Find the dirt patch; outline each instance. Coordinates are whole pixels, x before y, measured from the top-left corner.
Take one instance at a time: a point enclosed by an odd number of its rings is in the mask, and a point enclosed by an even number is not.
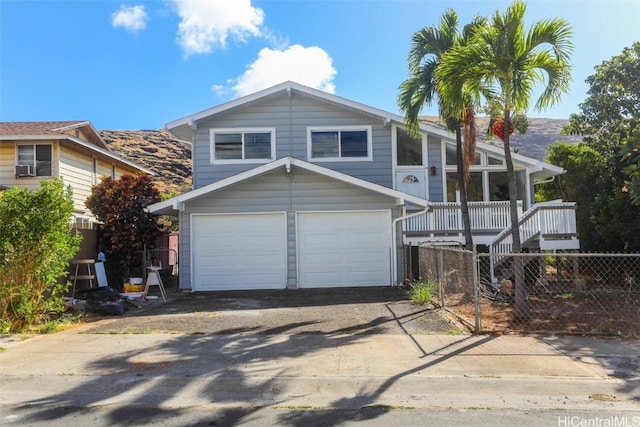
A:
[[[517,316],[512,302],[493,301],[482,297],[479,305],[481,330],[485,332],[506,332],[515,331],[525,333],[550,332],[557,333],[572,333],[636,337],[640,336],[640,294],[621,295],[572,292],[546,295],[530,295],[527,300],[526,316]],[[475,307],[473,301],[464,300],[448,308],[466,321],[474,323]]]

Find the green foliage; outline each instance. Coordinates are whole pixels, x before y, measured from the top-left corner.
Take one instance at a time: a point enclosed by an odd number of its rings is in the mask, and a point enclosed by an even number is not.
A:
[[[410,289],[408,292],[409,297],[416,303],[423,305],[431,301],[434,296],[435,288],[435,284],[430,281],[425,282],[419,281],[413,281],[410,285]]]
[[[628,175],[625,180],[625,186],[620,190],[625,193],[628,193],[632,203],[636,206],[640,206],[640,123],[635,128],[630,136],[624,139],[620,151],[621,163],[623,167],[623,171]]]
[[[583,249],[594,251],[640,251],[640,78],[640,42],[635,42],[631,47],[625,48],[621,54],[595,67],[595,74],[586,79],[590,86],[587,99],[580,105],[583,113],[571,116],[570,121],[564,132],[583,135],[583,151],[591,150],[589,156],[574,156],[567,165],[559,164],[567,170],[567,187],[574,186],[584,192],[581,197],[578,190],[574,199],[578,202],[578,228]]]
[[[69,262],[78,251],[81,237],[73,234],[69,226],[69,222],[73,212],[73,203],[70,189],[65,189],[61,180],[47,180],[41,182],[41,189],[33,190],[14,188],[3,192],[0,202],[0,329],[4,332],[17,331],[46,320],[48,314],[63,311],[63,302],[62,297],[68,289],[69,283],[62,284],[57,281],[65,276]]]
[[[553,182],[538,186],[535,198],[539,201],[558,199],[577,201],[576,221],[582,250],[595,252],[610,251],[636,251],[640,246],[640,207],[631,205],[629,195],[619,190],[623,183],[619,176],[616,179],[615,167],[606,156],[590,147],[587,143],[573,144],[559,142],[550,146],[545,160],[566,169],[566,174],[556,177]]]
[[[510,208],[512,251],[521,252],[520,232],[518,227],[516,175],[511,155],[510,134],[512,115],[525,113],[530,107],[535,86],[539,83],[544,83],[543,91],[535,104],[536,109],[541,110],[558,102],[562,94],[566,92],[571,78],[571,67],[570,58],[573,48],[571,40],[571,28],[565,20],[557,18],[535,22],[527,31],[524,18],[527,4],[520,0],[516,0],[502,12],[497,10],[486,25],[482,26],[468,43],[452,47],[442,58],[442,62],[436,71],[440,92],[454,94],[462,81],[469,92],[482,94],[488,101],[500,103],[503,121],[503,144],[507,173]],[[514,275],[516,283],[516,305],[522,310],[526,302],[524,286],[519,285],[524,282],[521,261],[516,258],[514,265]]]
[[[475,158],[476,132],[474,116],[474,105],[478,104],[479,91],[470,89],[465,79],[448,79],[452,83],[445,90],[438,82],[438,70],[442,65],[443,59],[450,50],[457,46],[465,46],[486,23],[486,18],[476,17],[460,31],[458,27],[458,16],[454,10],[448,8],[442,16],[438,26],[425,27],[412,35],[412,44],[408,57],[409,77],[401,84],[398,99],[398,103],[405,116],[405,125],[409,133],[415,136],[419,133],[419,114],[424,105],[430,105],[437,99],[439,114],[449,130],[456,132],[456,145],[458,188],[460,192],[461,208],[467,249],[473,248],[473,239],[469,217],[466,188],[471,161]],[[464,151],[462,140],[463,131],[465,140]]]
[[[177,217],[168,215],[163,215],[159,217],[158,223],[163,231],[168,232],[177,232],[179,229],[179,222]],[[160,194],[161,201],[164,201],[180,195],[181,193],[177,191],[170,192],[165,191]]]
[[[418,134],[419,122],[419,114],[423,107],[437,101],[440,115],[451,132],[461,124],[467,107],[473,105],[477,97],[475,93],[467,90],[463,81],[456,80],[457,84],[445,93],[438,84],[437,72],[446,53],[455,47],[465,45],[486,22],[486,18],[476,17],[460,31],[457,13],[451,9],[447,9],[442,16],[438,26],[425,27],[415,33],[412,37],[412,43],[408,58],[409,77],[401,85],[397,103],[405,114],[405,123],[409,132],[414,135]]]
[[[468,89],[483,94],[490,105],[499,104],[505,128],[510,129],[513,114],[523,114],[529,109],[536,84],[543,82],[545,87],[535,104],[536,109],[543,109],[557,102],[568,87],[571,76],[570,56],[572,51],[571,28],[564,19],[552,19],[536,22],[527,30],[524,23],[526,3],[516,0],[504,12],[496,11],[489,21],[476,32],[468,44],[453,46],[442,58],[442,63],[436,72],[439,87],[443,93],[454,93],[459,81],[464,81]],[[504,148],[509,186],[509,197],[512,214],[512,231],[513,251],[520,251],[520,239],[517,223],[517,195],[513,163],[511,158],[509,132],[504,132]],[[523,131],[527,122],[523,120],[515,120]]]
[[[140,266],[141,259],[139,253],[144,247],[151,248],[160,231],[157,215],[145,212],[146,207],[162,200],[159,192],[153,183],[152,177],[148,175],[124,175],[116,180],[110,177],[104,177],[101,182],[93,187],[92,192],[85,204],[102,223],[101,228],[105,242],[104,248],[111,268],[117,267],[121,268],[121,274],[125,275],[143,273],[134,269]]]
[[[570,134],[582,135],[586,143],[594,149],[606,155],[613,155],[619,151],[621,143],[637,131],[637,127],[640,120],[640,57],[640,42],[634,42],[632,46],[623,49],[622,53],[595,67],[595,73],[585,80],[590,86],[587,99],[580,105],[582,113],[571,115],[569,125],[563,130]]]

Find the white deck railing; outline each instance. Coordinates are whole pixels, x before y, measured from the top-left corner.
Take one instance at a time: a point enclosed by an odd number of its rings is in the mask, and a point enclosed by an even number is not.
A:
[[[444,203],[432,203],[430,211],[422,215],[410,218],[404,221],[404,232],[432,235],[455,232],[462,233],[464,228],[462,220],[461,207],[460,203],[448,202]],[[496,202],[469,202],[469,213],[472,231],[493,232],[498,233],[510,226],[509,201],[498,201]],[[522,202],[518,201],[518,215],[522,215]]]
[[[566,248],[566,245],[558,245],[561,239],[576,239],[572,241],[564,240],[574,246],[577,242],[577,234],[575,210],[577,205],[573,202],[565,202],[557,201],[538,203],[523,213],[521,200],[518,204],[519,227],[521,244],[525,245],[535,239],[539,239],[541,246],[545,239],[549,239],[546,243],[551,242],[550,248]],[[479,232],[489,236],[495,235],[489,245],[492,281],[496,267],[513,251],[510,222],[509,201],[498,201],[496,202],[469,202],[469,213],[472,232]],[[419,236],[432,237],[435,241],[440,236],[459,234],[462,239],[464,230],[462,219],[460,203],[432,203],[428,212],[403,220],[404,233]]]

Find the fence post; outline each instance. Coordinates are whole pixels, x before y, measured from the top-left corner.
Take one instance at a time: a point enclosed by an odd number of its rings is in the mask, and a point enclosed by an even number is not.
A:
[[[477,334],[480,332],[480,318],[479,295],[479,273],[478,275],[479,263],[476,245],[473,245],[472,254],[472,275],[473,279],[474,301],[474,316],[475,320],[474,329],[474,333]]]
[[[441,307],[445,308],[444,298],[444,294],[443,283],[446,279],[444,276],[444,272],[443,251],[441,250],[436,251],[438,256],[437,259],[437,271],[439,287],[440,299]]]

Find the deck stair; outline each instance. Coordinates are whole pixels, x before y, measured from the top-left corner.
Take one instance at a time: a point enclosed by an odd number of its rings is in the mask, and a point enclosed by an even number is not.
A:
[[[521,215],[518,222],[520,233],[521,247],[538,249],[542,251],[549,250],[576,250],[580,247],[576,229],[575,212],[576,203],[570,202],[553,201],[536,204]],[[491,283],[497,283],[497,272],[501,269],[503,278],[509,275],[511,260],[510,255],[513,251],[513,244],[510,226],[506,227],[497,235],[489,245]]]

